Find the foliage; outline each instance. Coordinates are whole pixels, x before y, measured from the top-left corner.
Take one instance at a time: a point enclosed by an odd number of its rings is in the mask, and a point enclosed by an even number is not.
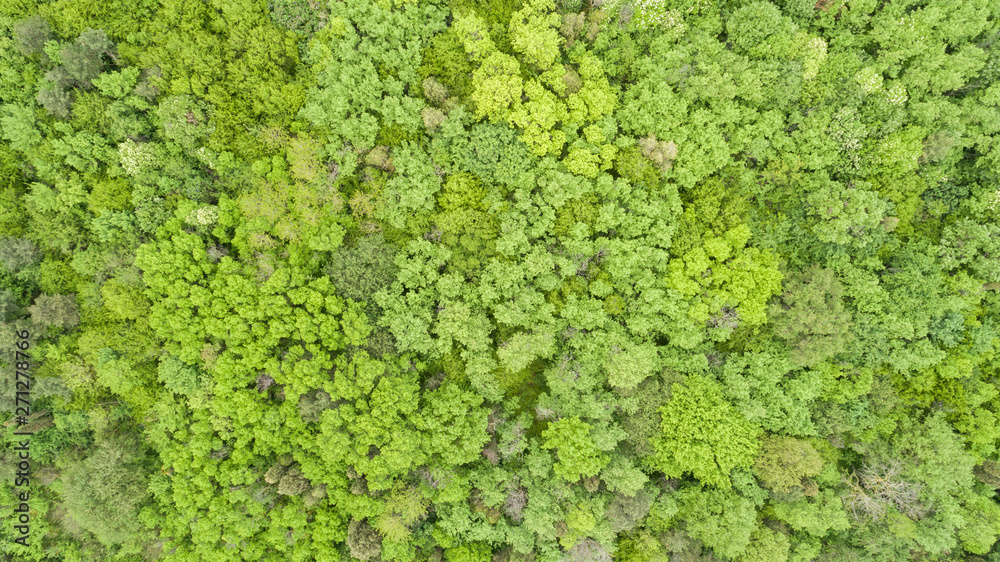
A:
[[[774,491],[784,493],[796,488],[804,487],[808,481],[805,479],[818,475],[823,466],[823,460],[817,451],[807,442],[788,437],[768,437],[763,442],[753,470],[764,486]]]
[[[680,476],[688,471],[704,483],[719,487],[730,486],[729,472],[735,468],[750,468],[760,446],[757,440],[760,430],[745,419],[723,398],[721,388],[717,383],[699,376],[692,376],[684,383],[672,387],[670,401],[660,409],[662,422],[660,438],[655,442],[656,454],[652,462],[655,467],[669,476]]]
[[[599,453],[589,436],[590,430],[589,426],[577,417],[571,417],[563,419],[551,424],[542,434],[544,441],[542,447],[548,449],[556,448],[559,452],[559,460],[553,467],[556,474],[571,482],[583,477],[595,476],[607,461],[607,457]]]
[[[44,327],[53,327],[71,329],[79,323],[79,317],[75,295],[48,295],[44,294],[39,296],[29,308],[33,322]]]
[[[393,260],[394,252],[392,247],[386,244],[383,236],[377,234],[358,238],[352,246],[340,248],[334,253],[326,270],[334,285],[343,296],[358,301],[370,301],[375,292],[387,286],[395,278],[396,266]]]
[[[364,1],[11,0],[0,12],[0,345],[29,348],[6,372],[31,372],[31,415],[8,422],[0,466],[2,494],[30,492],[31,544],[24,548],[11,524],[0,528],[0,557],[13,560],[619,560],[958,560],[990,557],[1000,536],[997,361],[1000,150],[1000,4],[987,0],[898,2],[811,0],[534,0]],[[31,483],[17,486],[16,422],[31,431]],[[20,502],[7,502],[0,515],[14,521]]]
[[[120,438],[101,443],[87,458],[68,467],[64,476],[65,485],[63,495],[67,517],[82,529],[93,534],[103,545],[122,545],[125,551],[136,551],[143,539],[146,532],[137,516],[140,509],[148,498],[146,483],[148,478],[144,448],[132,438]]]
[[[776,334],[789,343],[791,360],[798,366],[811,366],[844,350],[850,335],[850,316],[843,306],[843,288],[832,271],[814,267],[799,276],[788,279],[780,302],[771,306],[770,315]]]

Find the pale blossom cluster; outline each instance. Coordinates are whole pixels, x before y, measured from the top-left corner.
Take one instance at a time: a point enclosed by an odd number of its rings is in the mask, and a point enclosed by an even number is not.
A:
[[[917,28],[915,18],[912,16],[908,17],[901,17],[899,21],[897,22],[897,26],[908,28],[907,29],[912,32],[916,32]],[[926,35],[921,35],[918,40],[922,41],[926,39]]]
[[[905,86],[897,82],[887,89],[886,93],[888,102],[892,105],[899,106],[903,106],[908,100],[908,95]]]
[[[829,126],[829,133],[832,139],[839,143],[841,149],[850,160],[854,169],[858,168],[860,164],[860,157],[859,152],[862,146],[863,139],[867,137],[867,132],[860,120],[854,108],[841,108],[834,115]]]
[[[872,164],[876,166],[881,166],[895,164],[908,161],[915,164],[923,150],[916,149],[908,153],[900,137],[893,135],[881,140],[870,156]]]
[[[685,32],[687,28],[682,15],[678,10],[668,10],[662,14],[660,25],[662,29],[668,32],[672,37],[677,38],[681,37]]]
[[[215,223],[218,219],[218,208],[213,205],[199,208],[194,210],[187,216],[186,221],[188,224],[200,226],[207,226]]]
[[[687,13],[699,13],[712,5],[713,0],[698,0],[690,6]]]
[[[686,25],[683,14],[678,10],[667,10],[666,5],[666,0],[608,0],[602,3],[603,10],[610,14],[617,14],[622,24],[627,24],[632,19],[638,28],[646,29],[659,28],[676,37],[680,37],[686,30]]]
[[[999,203],[1000,205],[1000,188],[989,195],[987,199],[987,208],[991,211],[996,211]]]
[[[129,139],[119,145],[118,150],[119,156],[123,167],[129,175],[135,176],[154,165],[156,160],[154,149],[150,146],[146,144],[138,144]]]
[[[201,147],[195,151],[196,157],[210,169],[215,169],[216,161],[216,157],[215,153],[209,150],[205,147]]]
[[[882,75],[870,67],[865,67],[856,74],[854,78],[864,92],[868,94],[871,94],[881,89],[883,81]]]

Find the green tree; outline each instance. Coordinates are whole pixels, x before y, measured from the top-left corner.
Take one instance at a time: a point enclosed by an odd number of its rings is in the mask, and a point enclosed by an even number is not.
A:
[[[361,521],[353,520],[349,523],[346,543],[349,549],[351,556],[357,559],[366,561],[378,558],[381,551],[382,543],[382,537],[365,520]]]
[[[809,206],[809,214],[817,219],[813,226],[813,232],[822,241],[862,248],[873,242],[875,229],[881,229],[882,220],[888,215],[888,204],[875,192],[865,188],[865,184],[848,186],[819,177],[815,182],[806,199]]]
[[[394,248],[387,244],[381,233],[357,238],[353,244],[340,248],[334,252],[325,271],[341,295],[354,300],[369,302],[373,305],[372,297],[377,291],[386,287],[392,282],[398,269],[394,261]]]
[[[723,398],[721,387],[715,382],[700,376],[693,375],[683,384],[674,384],[670,401],[660,409],[661,419],[661,434],[654,444],[656,454],[649,461],[652,466],[669,477],[677,477],[688,471],[703,483],[726,489],[731,483],[728,473],[735,468],[750,469],[758,452],[760,429],[746,420]]]
[[[65,85],[75,85],[85,89],[92,87],[92,80],[98,77],[105,65],[102,56],[108,56],[113,60],[117,60],[117,52],[114,44],[103,30],[97,29],[86,29],[74,42],[63,45],[59,53],[59,61],[62,63],[49,73],[57,83],[61,82]]]
[[[1000,250],[1000,228],[993,224],[980,224],[968,219],[960,219],[953,224],[946,226],[941,236],[941,250],[942,266],[947,270],[954,270],[964,265],[980,278],[988,282],[995,283],[1000,282],[1000,269],[998,269],[994,258]]]
[[[790,542],[788,536],[784,533],[773,530],[764,525],[758,525],[750,535],[750,541],[745,552],[739,559],[748,562],[752,561],[769,562],[785,562],[789,559]]]
[[[812,496],[801,498],[793,502],[785,503],[778,503],[772,506],[773,512],[778,519],[785,522],[797,531],[803,531],[817,538],[825,537],[832,531],[843,531],[851,526],[841,500],[834,490],[825,489]]]
[[[5,105],[0,108],[0,137],[11,142],[11,147],[24,153],[28,152],[42,141],[42,136],[36,125],[34,111],[30,108],[13,105]]]
[[[38,103],[53,115],[61,119],[65,119],[69,116],[73,101],[72,96],[66,90],[59,86],[47,81],[43,81],[36,97]]]
[[[802,489],[808,484],[808,478],[817,476],[823,467],[823,459],[809,442],[789,437],[769,436],[763,440],[760,451],[753,468],[755,474],[767,488],[780,493],[785,493],[795,489]]]
[[[199,142],[211,135],[215,128],[212,122],[213,109],[210,105],[189,95],[180,95],[167,98],[160,102],[155,112],[158,119],[158,125],[165,139],[175,142],[189,150],[194,149]]]
[[[554,12],[555,4],[553,0],[532,0],[525,3],[524,7],[512,16],[509,31],[514,49],[522,55],[527,63],[540,70],[547,70],[554,62],[558,56],[563,40],[557,30],[561,23],[562,18],[558,13]]]
[[[137,554],[140,550],[149,531],[144,528],[138,517],[139,512],[149,498],[148,485],[148,468],[145,448],[133,436],[124,436],[100,443],[81,461],[70,464],[62,477],[64,482],[62,500],[67,516],[80,528],[93,534],[104,546],[121,546],[121,552]]]
[[[477,69],[473,72],[471,101],[475,104],[477,118],[488,117],[491,122],[497,122],[507,118],[520,104],[523,88],[523,82],[520,76],[520,67],[516,59],[511,56],[495,50],[485,58]]]
[[[748,3],[738,9],[726,20],[726,29],[729,39],[739,48],[754,57],[763,57],[790,52],[792,35],[797,28],[789,17],[783,16],[780,9],[769,1]]]
[[[47,20],[37,15],[32,17],[18,22],[14,28],[14,33],[17,39],[18,47],[22,54],[32,57],[45,54],[43,48],[45,43],[53,39],[51,26]]]
[[[13,273],[17,273],[34,264],[39,260],[41,256],[37,247],[31,240],[23,238],[3,237],[0,241],[0,261],[9,272]]]
[[[744,553],[751,541],[751,534],[756,527],[755,522],[756,511],[751,501],[738,495],[731,490],[689,487],[679,493],[677,518],[684,523],[686,532],[719,555],[729,558],[735,558]]]
[[[70,329],[76,326],[80,321],[75,295],[49,295],[43,294],[35,299],[34,304],[29,307],[32,321],[41,326]]]
[[[479,458],[484,444],[488,441],[489,437],[486,431],[488,411],[481,407],[482,398],[474,393],[462,390],[454,384],[447,382],[435,390],[423,394],[424,405],[417,426],[427,434],[425,449],[428,454],[439,456],[444,466],[454,466],[469,463]]]
[[[547,449],[557,449],[559,458],[554,467],[555,474],[573,483],[583,477],[595,476],[609,460],[607,456],[599,451],[590,435],[590,425],[575,416],[562,419],[551,424],[542,434],[544,441],[541,447]]]
[[[770,314],[776,334],[789,343],[791,360],[798,366],[811,366],[843,351],[850,338],[850,312],[845,309],[843,302],[843,287],[833,271],[815,266],[799,274],[794,274],[787,279],[780,302],[771,305]]]
[[[122,99],[132,93],[136,86],[140,73],[140,69],[136,67],[129,67],[116,72],[107,72],[102,74],[93,80],[93,84],[103,95],[117,99]]]
[[[170,356],[160,361],[158,368],[158,378],[168,390],[182,394],[190,394],[197,390],[200,382],[198,370],[194,367],[183,362],[175,357]]]
[[[814,431],[809,409],[812,402],[821,393],[819,373],[812,371],[795,371],[789,361],[767,342],[754,352],[740,355],[730,354],[722,367],[719,379],[723,384],[724,394],[749,421],[760,424],[767,431],[809,435]]]

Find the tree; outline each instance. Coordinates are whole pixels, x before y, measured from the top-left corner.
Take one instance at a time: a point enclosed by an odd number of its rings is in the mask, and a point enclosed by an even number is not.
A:
[[[33,322],[45,327],[52,327],[70,329],[76,326],[79,322],[75,295],[51,295],[41,294],[29,308]]]
[[[815,186],[806,199],[809,206],[809,214],[817,219],[813,226],[813,231],[821,241],[861,248],[873,243],[875,229],[882,230],[881,221],[887,216],[888,204],[875,192],[864,188],[869,186],[861,182],[856,186],[852,184],[848,186],[828,180],[821,176],[814,184]]]
[[[72,96],[63,88],[47,80],[42,82],[42,85],[38,92],[36,99],[38,103],[53,115],[61,119],[66,119],[70,114],[70,109],[73,103]]]
[[[668,477],[677,477],[688,471],[705,484],[722,488],[731,486],[729,472],[735,468],[750,468],[760,446],[758,439],[760,429],[746,420],[722,397],[722,390],[718,383],[697,375],[691,375],[684,384],[674,384],[670,401],[660,409],[661,419],[661,433],[654,445],[656,452],[650,463]]]
[[[189,150],[193,150],[199,142],[204,140],[216,129],[212,122],[213,110],[212,106],[189,95],[180,95],[167,98],[160,102],[155,112],[158,119],[158,125],[165,139],[175,142]]]
[[[0,106],[0,135],[4,139],[10,141],[13,148],[22,152],[27,153],[42,141],[42,136],[35,124],[35,117],[34,112],[31,108],[13,105]]]
[[[12,273],[17,273],[34,264],[41,258],[37,247],[31,240],[23,238],[4,237],[0,239],[0,262]]]
[[[278,494],[289,496],[297,496],[310,489],[311,485],[310,481],[304,477],[301,471],[298,467],[292,467],[282,476],[278,482],[277,491]]]
[[[756,511],[751,501],[738,495],[732,490],[690,487],[679,493],[677,518],[683,522],[686,532],[719,555],[732,559],[743,553],[750,544],[751,534],[755,528],[754,522]]]
[[[0,292],[0,322],[6,322],[11,319],[19,313],[21,309],[21,306],[17,299],[17,298],[11,289],[4,287]]]
[[[488,117],[491,122],[495,123],[508,117],[512,111],[519,105],[523,89],[523,82],[519,75],[520,67],[516,60],[511,56],[495,50],[485,58],[479,67],[473,73],[472,85],[473,91],[470,97],[476,108],[476,114],[478,118]]]
[[[521,53],[527,63],[540,70],[547,70],[553,63],[559,54],[560,47],[564,41],[557,31],[561,23],[561,17],[558,13],[554,12],[555,4],[553,0],[532,0],[525,3],[524,7],[513,15],[509,29],[512,44],[515,50]]]
[[[317,4],[306,0],[272,0],[268,5],[270,15],[274,22],[283,27],[309,37],[327,25],[329,17],[329,13]]]
[[[747,562],[753,561],[766,562],[785,562],[789,559],[790,542],[788,536],[784,533],[770,529],[765,525],[758,525],[750,535],[750,541],[745,552],[740,559]]]
[[[610,522],[612,531],[616,532],[629,531],[638,526],[645,518],[649,512],[653,497],[649,492],[639,491],[633,495],[616,494],[609,504],[605,516]]]
[[[416,94],[423,77],[418,73],[423,45],[437,32],[444,29],[444,11],[440,8],[408,4],[397,10],[384,8],[376,4],[354,1],[331,7],[331,18],[351,22],[328,49],[325,42],[313,44],[309,58],[316,82],[307,93],[301,116],[328,132],[328,146],[333,148],[333,156],[343,174],[353,172],[355,153],[340,149],[349,145],[362,151],[373,148],[381,131],[397,130],[404,134],[403,138],[413,138],[421,132],[421,118],[422,100],[407,94],[406,89]]]
[[[45,43],[53,39],[52,30],[48,20],[36,15],[32,17],[18,22],[15,27],[14,30],[20,52],[26,56],[32,57],[45,54],[43,48]]]
[[[374,306],[373,295],[379,290],[385,288],[392,282],[398,269],[394,261],[394,249],[386,243],[381,233],[357,238],[353,244],[338,249],[331,257],[330,262],[325,271],[341,295],[357,301],[367,302]]]
[[[677,156],[678,151],[677,146],[673,141],[658,141],[652,134],[638,141],[638,146],[641,148],[643,156],[648,158],[662,171],[669,170]]]
[[[746,419],[761,426],[768,431],[807,435],[814,433],[809,407],[821,391],[819,373],[813,371],[795,370],[792,365],[776,347],[768,341],[750,353],[728,355],[719,377],[724,389],[723,393]]]
[[[422,54],[422,63],[419,69],[421,75],[425,80],[433,76],[454,99],[465,99],[471,91],[471,79],[473,68],[470,58],[464,48],[456,31],[457,27],[453,24],[444,31],[433,36],[429,41]],[[455,23],[461,21],[460,13],[454,13]],[[425,88],[425,97],[432,103],[438,103],[428,95]],[[446,101],[441,99],[441,104]]]
[[[941,245],[940,252],[943,267],[947,270],[954,270],[964,265],[980,278],[988,282],[995,283],[1000,282],[1000,270],[997,266],[995,257],[1000,254],[1000,228],[993,224],[981,224],[968,219],[961,219],[952,224],[946,226],[941,236]]]
[[[988,497],[976,494],[971,499],[965,507],[964,511],[967,518],[966,524],[958,532],[964,550],[973,554],[986,555],[995,544],[1000,533],[1000,507]]]
[[[562,419],[549,425],[547,429],[542,432],[543,443],[541,448],[558,450],[559,460],[553,467],[556,474],[570,482],[574,482],[583,477],[595,476],[608,461],[608,457],[600,452],[590,436],[590,426],[575,416]]]
[[[426,515],[429,502],[423,495],[419,489],[415,487],[404,488],[400,487],[392,491],[386,500],[384,510],[378,518],[375,525],[376,529],[388,540],[396,543],[404,541],[413,535],[409,527]]]
[[[453,466],[470,463],[479,458],[483,446],[489,439],[486,429],[488,412],[481,406],[482,398],[474,393],[463,390],[453,383],[447,382],[435,390],[423,394],[424,403],[420,418],[415,424],[427,434],[425,452],[439,457],[444,466]]]
[[[463,11],[458,11],[455,15],[455,19],[451,27],[457,36],[458,40],[470,58],[476,61],[481,61],[486,57],[497,51],[496,47],[487,30],[487,23],[475,13]]]
[[[791,361],[798,366],[811,366],[845,350],[846,343],[850,340],[850,312],[845,309],[842,298],[844,289],[833,271],[814,265],[809,269],[786,279],[780,302],[770,305],[770,315],[776,334],[789,343]]]
[[[346,543],[352,556],[357,559],[367,561],[378,558],[381,550],[382,542],[381,536],[365,521],[352,520],[348,526],[348,530]]]
[[[376,216],[385,221],[395,228],[403,228],[407,225],[408,219],[414,215],[428,213],[433,209],[434,197],[441,185],[441,179],[435,172],[434,165],[426,152],[414,143],[405,142],[394,155],[393,160],[395,172],[386,183],[380,202],[376,210]]]
[[[743,6],[736,10],[726,22],[726,28],[730,40],[739,48],[752,56],[761,57],[777,54],[789,53],[792,36],[796,29],[790,18],[783,16],[780,9],[769,1],[758,1]]]
[[[787,523],[793,529],[797,531],[803,531],[817,538],[825,537],[832,531],[842,531],[850,528],[850,523],[845,512],[841,499],[834,490],[825,489],[809,497],[804,497],[792,502],[778,503],[772,506],[773,512],[778,519]]]
[[[638,343],[628,342],[622,347],[615,345],[607,363],[608,381],[612,386],[628,389],[634,388],[640,383],[655,372],[660,362],[656,346],[648,343]]]
[[[101,543],[107,546],[120,546],[124,552],[138,553],[148,532],[143,526],[138,517],[139,512],[149,497],[145,448],[133,436],[127,435],[101,442],[81,461],[69,465],[62,478],[64,482],[62,500],[68,516],[81,529],[94,534]]]
[[[559,154],[566,141],[566,134],[555,127],[556,123],[562,122],[567,118],[565,104],[558,99],[555,94],[548,90],[535,79],[524,84],[524,88],[528,101],[524,102],[511,113],[510,121],[522,129],[521,140],[530,147],[535,155],[540,156],[547,154]]]
[[[778,268],[777,257],[773,252],[747,246],[751,232],[746,225],[739,225],[719,236],[704,235],[701,244],[671,261],[669,279],[670,285],[692,300],[689,315],[697,321],[706,323],[709,327],[722,328],[719,338],[723,339],[742,322],[752,327],[766,323],[767,301],[780,290],[782,276]],[[722,322],[720,316],[728,311],[735,311],[740,319],[735,323]]]
[[[136,86],[141,70],[136,67],[129,67],[116,72],[105,72],[93,80],[93,85],[104,95],[117,99],[122,99],[132,93]]]
[[[462,167],[477,176],[486,183],[496,183],[510,187],[522,185],[530,180],[530,170],[535,160],[529,153],[528,149],[511,128],[505,126],[482,123],[473,126],[469,135],[468,143],[456,146],[454,151],[458,153],[458,161]]]
[[[199,388],[200,384],[200,375],[197,368],[187,364],[177,358],[169,355],[168,357],[160,361],[158,368],[158,377],[167,389],[173,392],[186,395],[191,394]]]
[[[754,473],[768,489],[781,493],[786,493],[794,489],[803,489],[808,482],[808,478],[818,475],[824,464],[820,455],[808,442],[789,437],[769,436],[763,440],[762,446],[754,465]]]
[[[59,58],[62,64],[53,70],[59,75],[64,76],[74,84],[84,89],[92,87],[92,80],[98,77],[105,65],[102,57],[106,55],[117,60],[117,56],[114,45],[103,30],[87,29],[73,42],[63,46],[59,53]]]

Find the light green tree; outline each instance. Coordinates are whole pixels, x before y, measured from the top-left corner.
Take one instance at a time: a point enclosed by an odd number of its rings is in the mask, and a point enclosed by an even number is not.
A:
[[[541,448],[557,450],[559,459],[553,467],[555,474],[573,483],[583,477],[595,476],[609,460],[608,456],[599,451],[590,435],[590,425],[575,416],[562,419],[549,425],[548,429],[542,432],[543,443]]]
[[[555,2],[551,0],[528,0],[522,9],[514,13],[509,27],[513,48],[522,55],[527,63],[540,70],[547,70],[558,57],[563,38],[558,31],[563,18],[555,10]]]
[[[731,485],[729,474],[733,468],[751,468],[760,446],[758,438],[762,430],[742,417],[722,396],[722,390],[718,383],[697,375],[691,375],[684,384],[674,384],[670,401],[660,409],[661,419],[661,434],[654,444],[656,453],[648,462],[669,477],[678,477],[688,472],[705,484],[725,489]]]

